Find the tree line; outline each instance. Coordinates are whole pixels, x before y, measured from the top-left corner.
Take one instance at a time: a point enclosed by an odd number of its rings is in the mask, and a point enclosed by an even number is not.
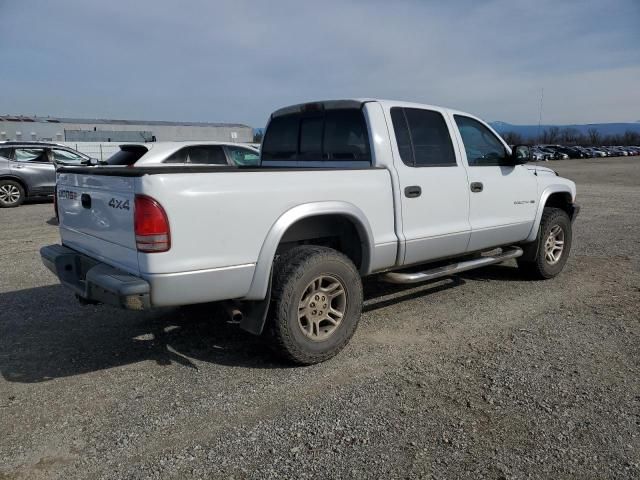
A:
[[[640,145],[640,132],[627,131],[623,134],[607,135],[603,135],[595,128],[589,128],[585,134],[574,128],[561,128],[556,126],[552,126],[543,130],[540,134],[533,137],[526,137],[516,132],[510,131],[506,132],[502,135],[506,142],[511,145],[524,144],[555,144],[589,146],[636,146]]]

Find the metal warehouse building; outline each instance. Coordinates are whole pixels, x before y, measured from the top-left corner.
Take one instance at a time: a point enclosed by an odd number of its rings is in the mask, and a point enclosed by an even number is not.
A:
[[[167,141],[202,140],[240,142],[253,142],[253,129],[247,125],[237,124],[193,122],[145,121],[93,119],[86,119],[0,115],[0,140],[75,142],[134,142]]]

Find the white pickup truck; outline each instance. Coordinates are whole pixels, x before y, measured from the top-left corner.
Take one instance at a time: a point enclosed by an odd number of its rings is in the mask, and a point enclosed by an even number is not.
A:
[[[575,184],[547,168],[531,164],[528,146],[510,148],[488,125],[470,114],[433,106],[386,100],[360,99],[307,103],[281,109],[270,115],[258,167],[163,165],[123,167],[62,167],[57,174],[57,206],[62,244],[42,248],[43,263],[84,302],[111,304],[131,310],[224,301],[233,305],[234,317],[244,329],[258,335],[266,331],[279,352],[298,364],[310,364],[328,359],[342,349],[356,330],[363,299],[361,277],[375,275],[382,281],[406,284],[430,280],[513,258],[532,277],[549,278],[558,274],[566,263],[572,241],[572,222],[578,212]]]

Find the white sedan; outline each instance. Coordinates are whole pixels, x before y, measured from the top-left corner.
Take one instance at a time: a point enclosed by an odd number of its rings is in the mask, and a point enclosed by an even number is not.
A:
[[[180,142],[160,142],[133,144],[123,144],[119,145],[120,150],[106,160],[102,165],[121,166],[132,166],[141,167],[175,165],[220,165],[243,166],[258,166],[260,162],[258,149],[249,145],[226,142],[200,141],[184,141]]]

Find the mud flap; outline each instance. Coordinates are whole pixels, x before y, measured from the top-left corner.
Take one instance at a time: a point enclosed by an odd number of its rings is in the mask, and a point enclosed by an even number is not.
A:
[[[539,244],[540,243],[539,232],[537,237],[535,241],[525,244],[518,245],[523,249],[523,255],[518,259],[519,261],[530,262],[534,261],[537,255]]]
[[[260,301],[248,301],[242,303],[243,317],[239,325],[239,327],[246,331],[255,335],[261,335],[265,326],[270,307],[272,284],[272,272],[269,277],[269,282],[267,292],[265,298]]]

